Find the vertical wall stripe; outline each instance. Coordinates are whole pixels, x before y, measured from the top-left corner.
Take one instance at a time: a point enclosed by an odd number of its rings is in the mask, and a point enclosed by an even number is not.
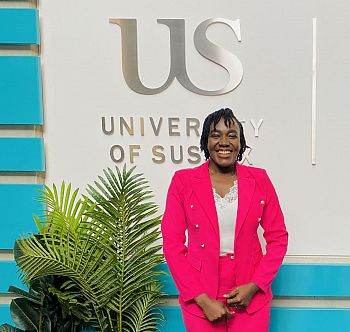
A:
[[[316,123],[317,117],[316,119],[317,111],[317,19],[313,17],[312,23],[313,21],[313,33],[312,38],[313,42],[312,53],[312,106],[311,113],[312,111],[311,120],[311,138],[312,142],[311,149],[311,159],[312,165],[316,165]]]
[[[36,56],[1,56],[0,61],[0,125],[43,125],[42,89],[40,59]],[[0,185],[0,249],[12,249],[15,240],[22,235],[26,236],[30,232],[37,232],[32,213],[40,214],[43,205],[35,201],[32,197],[38,195],[37,189],[43,189],[41,185],[10,184],[12,185]],[[0,43],[3,53],[11,55],[15,54],[32,55],[26,51],[40,44],[39,20],[38,9],[20,8],[0,8]],[[0,138],[0,172],[45,172],[44,144],[42,138],[7,138]],[[9,286],[13,285],[24,288],[18,277],[16,264],[12,261],[0,261],[0,292],[6,292]],[[13,324],[10,314],[9,305],[0,304],[0,324],[5,323]],[[13,0],[13,5],[16,6],[17,2]],[[7,180],[11,181],[10,174]]]
[[[0,44],[31,44],[40,45],[38,12],[37,9],[9,8],[0,9]]]
[[[42,87],[41,78],[40,59],[36,56],[0,56],[0,124],[29,124],[40,125],[43,123],[42,104]]]

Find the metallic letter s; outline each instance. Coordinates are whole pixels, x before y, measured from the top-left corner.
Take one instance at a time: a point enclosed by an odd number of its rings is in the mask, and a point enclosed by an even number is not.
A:
[[[213,18],[203,21],[196,29],[194,35],[194,43],[197,50],[202,56],[216,63],[224,68],[228,73],[229,77],[229,81],[225,87],[214,91],[207,91],[204,93],[193,91],[194,92],[207,95],[219,95],[227,93],[236,88],[240,83],[243,77],[243,67],[241,62],[238,57],[221,47],[216,45],[207,39],[206,32],[209,26],[216,23],[222,23],[228,25],[234,32],[238,41],[241,41],[240,20],[238,19],[234,21],[222,18]]]

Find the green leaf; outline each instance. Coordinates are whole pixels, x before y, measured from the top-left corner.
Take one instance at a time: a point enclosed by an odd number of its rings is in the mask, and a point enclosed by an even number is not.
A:
[[[39,305],[41,304],[40,297],[36,296],[33,294],[27,292],[14,286],[10,286],[8,290],[8,292],[13,294],[18,295],[26,299],[31,302],[33,302]]]
[[[40,314],[38,309],[33,307],[32,303],[26,299],[22,298],[16,298],[11,301],[10,310],[12,319],[15,324],[20,328],[27,330],[37,330],[39,326],[39,320]]]
[[[18,328],[12,326],[8,324],[2,324],[0,327],[0,332],[26,332]]]

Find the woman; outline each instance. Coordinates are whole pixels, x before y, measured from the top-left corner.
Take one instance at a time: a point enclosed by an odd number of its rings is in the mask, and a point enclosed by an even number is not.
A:
[[[179,291],[179,300],[187,332],[216,332],[220,331],[235,332],[267,332],[268,330],[272,294],[270,285],[280,266],[286,252],[288,235],[285,227],[283,215],[273,186],[265,170],[239,164],[246,147],[243,128],[230,109],[225,108],[210,114],[205,120],[201,137],[201,147],[207,161],[199,167],[177,171],[173,176],[168,192],[166,206],[162,222],[163,247],[164,255],[175,283]],[[257,233],[257,229],[260,224],[264,230],[264,237],[266,241],[266,253],[263,257]],[[188,233],[188,243],[186,244],[186,229]]]

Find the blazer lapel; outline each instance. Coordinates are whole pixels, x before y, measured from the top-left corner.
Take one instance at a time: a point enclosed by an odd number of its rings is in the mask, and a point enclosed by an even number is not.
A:
[[[208,216],[209,220],[212,225],[216,235],[219,239],[219,232],[218,219],[213,194],[212,186],[209,173],[208,168],[209,161],[205,162],[205,163],[194,169],[194,172],[192,178],[192,188],[198,199],[200,203],[202,208]]]
[[[235,236],[235,243],[236,243],[238,235],[246,218],[251,202],[253,195],[255,187],[255,181],[249,174],[246,169],[246,166],[241,165],[238,163],[236,163],[237,176],[238,182],[238,208],[236,221]]]

